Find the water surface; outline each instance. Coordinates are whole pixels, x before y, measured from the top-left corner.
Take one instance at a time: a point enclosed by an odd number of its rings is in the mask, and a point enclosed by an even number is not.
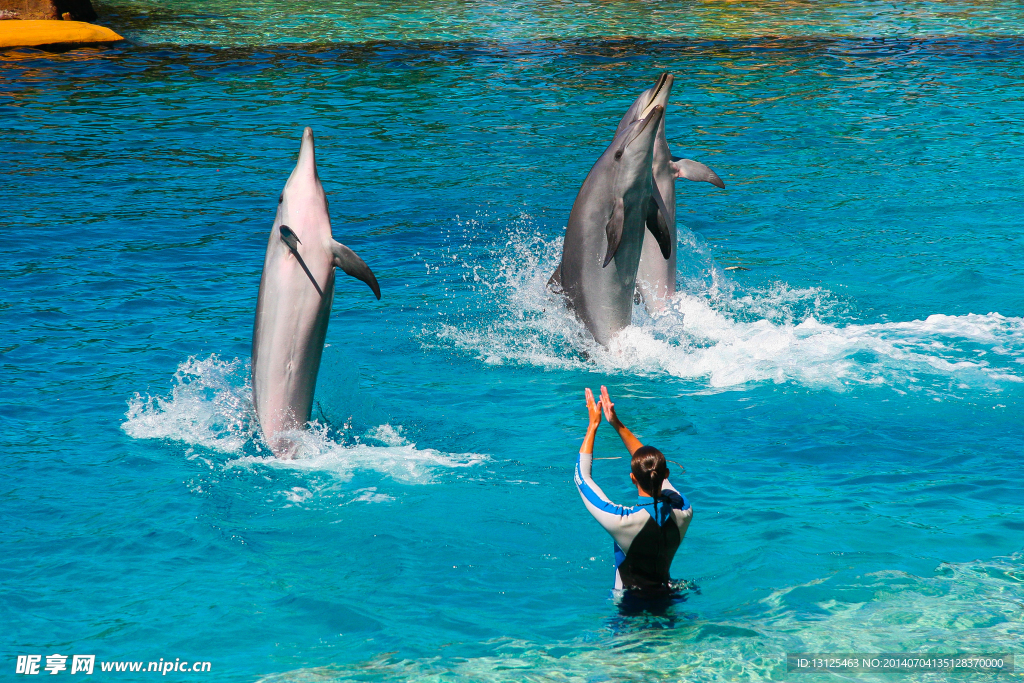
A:
[[[1024,364],[1021,101],[1022,12],[1012,3],[685,3],[671,8],[645,3],[329,3],[325,5],[132,2],[102,5],[105,22],[128,39],[108,49],[10,50],[0,55],[1,190],[8,203],[0,321],[4,552],[0,606],[6,662],[18,654],[95,653],[100,660],[208,659],[218,680],[783,680],[785,652],[997,652],[1018,649],[1022,628],[1021,405]],[[575,193],[629,103],[665,69],[678,75],[666,119],[672,152],[711,164],[728,188],[678,182],[682,290],[665,316],[637,315],[613,350],[596,348],[560,302],[545,291]],[[366,258],[383,286],[380,303],[358,281],[340,278],[303,459],[273,462],[256,433],[247,382],[252,320],[267,234],[304,125],[312,125],[336,238]],[[611,596],[611,542],[581,506],[570,476],[585,424],[582,389],[604,383],[633,430],[686,468],[672,479],[694,504],[695,518],[672,571],[699,586],[665,616],[623,616]],[[613,498],[629,501],[627,460],[597,461],[596,478]],[[614,433],[603,427],[597,456],[623,454]]]

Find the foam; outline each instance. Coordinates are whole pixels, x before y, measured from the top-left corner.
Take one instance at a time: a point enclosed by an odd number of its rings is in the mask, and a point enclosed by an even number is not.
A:
[[[507,639],[490,641],[492,655],[475,657],[400,659],[387,654],[350,665],[301,669],[265,677],[260,683],[299,683],[392,680],[496,681],[679,680],[693,681],[786,680],[786,652],[876,654],[886,652],[912,652],[992,654],[1017,650],[1024,630],[1018,614],[1024,595],[1024,557],[1019,555],[958,564],[942,564],[930,578],[897,571],[876,572],[843,584],[828,576],[778,590],[757,602],[714,619],[692,613],[700,604],[694,600],[676,608],[676,616],[615,617],[603,630],[570,640],[546,643]],[[901,680],[946,680],[948,674],[901,674]],[[860,681],[892,681],[891,674],[855,674]]]
[[[238,453],[256,437],[256,425],[251,400],[251,390],[248,384],[248,365],[238,359],[223,361],[216,354],[202,360],[192,357],[179,365],[174,375],[170,398],[165,398],[136,392],[128,402],[128,410],[122,428],[125,433],[136,439],[168,439],[226,454]]]
[[[547,292],[546,282],[561,256],[561,239],[549,242],[537,237],[528,216],[521,216],[507,232],[507,246],[490,249],[489,258],[480,258],[478,245],[463,245],[450,251],[474,254],[464,260],[447,258],[433,267],[453,284],[460,278],[469,298],[449,294],[452,305],[442,312],[442,322],[424,327],[423,343],[447,345],[472,353],[489,365],[511,364],[653,377],[666,376],[698,381],[698,389],[721,390],[762,382],[795,383],[811,388],[842,391],[854,385],[887,385],[903,391],[979,388],[996,391],[1024,381],[1024,320],[995,313],[954,316],[935,314],[923,320],[859,324],[846,302],[823,288],[793,288],[783,283],[744,289],[715,263],[700,238],[680,228],[680,290],[660,313],[650,316],[642,306],[634,307],[634,322],[606,349],[596,344],[560,298]],[[468,234],[489,234],[476,220],[459,221]]]
[[[289,435],[300,445],[295,459],[284,461],[269,455],[259,436],[248,381],[248,364],[238,359],[227,361],[213,355],[205,359],[190,358],[178,366],[169,398],[136,393],[129,401],[123,431],[135,439],[162,439],[188,445],[187,457],[196,457],[195,448],[233,457],[225,462],[206,461],[210,466],[224,469],[269,467],[300,472],[326,472],[339,481],[350,481],[357,471],[376,472],[406,484],[430,484],[445,472],[473,466],[487,459],[484,454],[450,454],[430,448],[421,449],[407,439],[401,426],[379,425],[360,435],[352,435],[350,425],[345,425],[339,433],[317,422],[311,422],[307,429]],[[301,504],[309,497],[307,488],[297,487],[282,494],[288,503]],[[384,502],[390,496],[363,490],[360,502]]]
[[[233,459],[225,464],[226,469],[242,467],[247,468],[264,467],[301,472],[328,472],[341,481],[350,481],[356,471],[377,472],[400,482],[410,484],[433,484],[440,474],[450,470],[470,467],[486,460],[488,456],[473,453],[451,454],[429,448],[419,449],[402,435],[402,428],[384,424],[370,430],[361,438],[383,444],[363,443],[361,439],[350,445],[340,443],[331,438],[327,427],[313,422],[307,430],[292,433],[290,437],[300,445],[295,459],[284,460],[271,456],[247,455]],[[359,499],[370,502],[385,500],[379,495]]]

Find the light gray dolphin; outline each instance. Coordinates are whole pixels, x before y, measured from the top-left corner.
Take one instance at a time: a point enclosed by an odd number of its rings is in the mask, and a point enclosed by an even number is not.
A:
[[[671,240],[665,229],[666,223],[651,220],[653,147],[664,112],[663,104],[653,102],[639,113],[635,120],[620,130],[590,171],[576,198],[569,217],[563,247],[562,261],[549,282],[552,291],[564,293],[572,309],[599,343],[606,346],[618,332],[631,323],[636,274],[644,238],[645,225],[650,225],[667,258]],[[660,208],[654,205],[653,211],[656,215]]]
[[[675,179],[679,178],[710,183],[724,189],[724,183],[710,167],[695,161],[672,156],[666,138],[664,117],[659,125],[653,153],[653,168],[654,190],[660,197],[652,197],[653,201],[662,203],[665,209],[658,219],[664,219],[667,231],[671,238],[671,249],[668,259],[664,259],[659,245],[652,240],[646,240],[643,245],[641,257],[637,272],[637,289],[649,312],[661,311],[667,300],[676,292],[677,243]],[[617,134],[636,121],[653,101],[667,107],[667,102],[674,80],[670,73],[660,74],[657,83],[638,97],[619,123]]]
[[[379,300],[380,292],[376,278],[364,261],[351,250],[333,239],[326,196],[317,173],[312,128],[306,127],[303,133],[298,160],[282,191],[267,248],[259,289],[252,341],[252,386],[254,407],[265,439],[275,455],[284,458],[293,457],[297,444],[283,433],[303,428],[310,418],[313,397],[333,300],[336,267],[368,284]]]

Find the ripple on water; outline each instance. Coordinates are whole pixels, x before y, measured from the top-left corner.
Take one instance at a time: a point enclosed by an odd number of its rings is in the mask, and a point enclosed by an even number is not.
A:
[[[786,653],[864,653],[900,652],[946,654],[966,653],[991,654],[1013,652],[1024,635],[1020,614],[1024,591],[1024,556],[1018,555],[937,567],[934,577],[923,577],[897,571],[877,572],[855,578],[844,584],[827,577],[777,590],[755,603],[736,608],[744,616],[710,621],[679,607],[666,616],[612,617],[603,632],[571,641],[548,643],[506,640],[492,641],[494,655],[450,660],[441,655],[427,659],[402,659],[386,654],[348,666],[301,669],[265,677],[261,683],[397,680],[493,681],[544,680],[632,680],[645,674],[652,679],[699,681],[778,680],[786,677]],[[892,674],[857,674],[858,680],[888,682]],[[935,674],[901,674],[910,680],[935,680]],[[957,674],[972,680],[989,680],[984,674]]]
[[[225,0],[179,2],[172,13],[155,0],[119,0],[104,5],[105,15],[128,39],[148,43],[239,45],[251,44],[393,41],[522,41],[550,35],[561,39],[638,37],[646,40],[690,38],[704,40],[758,36],[791,37],[823,36],[832,37],[861,36],[912,38],[958,35],[1019,35],[1024,33],[1024,15],[1019,4],[1008,0],[993,2],[918,2],[880,5],[876,2],[828,0],[817,2],[734,2],[718,1],[669,5],[651,0],[587,3],[532,0],[511,5],[491,0],[458,5],[438,0],[409,0],[381,11],[377,4],[332,0],[309,7],[279,0],[239,5]]]

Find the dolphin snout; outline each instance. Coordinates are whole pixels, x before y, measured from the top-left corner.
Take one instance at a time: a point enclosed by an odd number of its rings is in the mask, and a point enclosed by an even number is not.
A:
[[[649,129],[653,122],[654,126],[653,130],[656,132],[659,124],[665,112],[665,107],[661,105],[654,105],[644,118],[636,120],[627,130],[626,136],[619,147],[616,153],[616,159],[621,158],[625,151]],[[653,136],[649,139],[653,140]]]
[[[660,76],[655,86],[651,90],[650,100],[638,118],[644,118],[652,111],[655,106],[667,107],[668,100],[674,81],[674,76],[670,73],[666,72]]]
[[[671,89],[674,78],[672,74],[668,72],[660,74],[652,93],[652,102],[663,90],[669,90]]]
[[[661,119],[665,112],[665,106],[659,104],[655,104],[640,122],[634,139],[645,131],[649,125],[653,123],[656,125]]]
[[[295,170],[316,175],[316,166],[314,137],[312,128],[307,126],[304,129],[302,137],[300,151]]]

